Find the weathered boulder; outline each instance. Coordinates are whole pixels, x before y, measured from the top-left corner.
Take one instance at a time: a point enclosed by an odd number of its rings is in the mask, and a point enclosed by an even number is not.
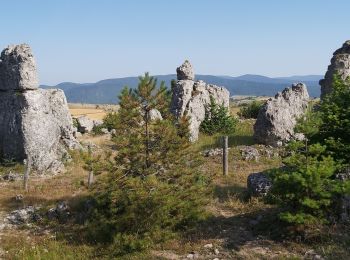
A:
[[[200,123],[204,120],[206,110],[210,102],[210,96],[212,96],[217,104],[223,105],[228,108],[229,104],[229,92],[226,88],[208,84],[202,81],[193,81],[194,76],[184,76],[183,71],[186,71],[186,75],[193,75],[188,70],[193,68],[187,60],[185,63],[177,69],[178,76],[178,80],[176,84],[172,89],[173,92],[171,106],[171,111],[178,119],[185,115],[189,117],[190,121],[189,129],[190,131],[190,140],[195,141],[198,139]]]
[[[193,68],[191,64],[187,59],[182,65],[178,67],[176,71],[177,71],[177,79],[180,80],[194,80],[195,76],[194,77],[194,72]]]
[[[272,183],[267,174],[263,172],[258,172],[260,173],[253,173],[248,176],[247,181],[247,186],[249,194],[253,196],[264,196],[268,193],[272,186]]]
[[[149,117],[151,121],[158,120],[163,120],[163,118],[159,110],[155,109],[151,109],[149,112]]]
[[[0,180],[2,180],[12,182],[18,180],[23,180],[23,176],[22,174],[10,171],[10,172],[3,174],[5,175],[0,176]]]
[[[211,148],[213,149],[208,149],[203,151],[201,154],[205,157],[209,157],[222,156],[223,154],[223,149],[221,148]],[[230,150],[230,148],[227,149]]]
[[[29,45],[25,44],[19,45],[11,45],[6,48],[1,52],[0,63],[0,91],[9,90],[16,90],[37,89],[39,84],[38,85],[38,80],[35,61],[30,49]]]
[[[82,134],[91,132],[94,126],[94,124],[93,120],[92,120],[86,116],[81,116],[77,118],[76,118],[78,125],[77,127],[78,131],[78,132],[82,133]]]
[[[259,151],[255,148],[250,146],[246,146],[241,148],[240,149],[241,155],[243,159],[243,160],[247,161],[251,161],[253,160],[257,162],[258,161],[259,161],[260,156]]]
[[[324,79],[320,80],[319,84],[321,85],[321,98],[325,98],[323,97],[328,94],[332,91],[333,85],[333,79],[334,75],[338,74],[342,80],[343,80],[347,79],[350,75],[350,40],[349,40],[344,43],[342,47],[335,51],[331,60],[331,64],[328,67],[328,69],[325,75]]]
[[[159,120],[163,120],[162,114],[161,113],[158,109],[154,108],[152,109],[148,112],[148,119],[151,121]],[[141,107],[139,110],[142,117],[142,119],[140,123],[139,121],[140,125],[143,125],[145,120],[145,113],[146,113]]]
[[[20,225],[35,221],[38,218],[36,213],[37,209],[36,208],[32,206],[28,206],[21,209],[15,210],[11,212],[7,215],[5,219],[5,223],[12,225]]]
[[[110,133],[107,128],[101,128],[101,130],[100,130],[102,134],[110,134]]]
[[[25,159],[30,158],[32,169],[41,172],[50,171],[57,172],[63,170],[63,166],[62,159],[68,155],[66,149],[75,149],[81,147],[73,135],[73,126],[66,99],[63,91],[56,89],[35,89],[32,81],[9,81],[8,78],[15,79],[18,71],[13,69],[13,75],[11,75],[11,68],[7,68],[5,63],[2,62],[0,73],[0,82],[6,82],[6,86],[0,93],[0,158],[22,161]],[[22,66],[21,62],[29,59],[33,59],[29,46],[25,45],[25,50],[20,57],[18,66],[22,67],[21,72],[24,75],[31,75],[33,67],[29,67],[28,74],[25,70],[26,66]],[[21,49],[21,46],[10,47],[16,50]],[[18,90],[18,84],[22,84],[20,90]],[[15,66],[11,61],[8,66]]]
[[[259,143],[276,147],[281,145],[284,143],[297,138],[302,138],[299,133],[294,133],[294,129],[297,119],[303,115],[308,105],[309,97],[306,86],[303,83],[293,84],[292,88],[287,88],[277,94],[274,98],[270,98],[260,110],[254,127],[254,139]]]
[[[35,170],[44,171],[49,169],[53,171],[58,171],[63,169],[62,159],[67,153],[66,148],[73,149],[80,147],[78,143],[73,136],[72,120],[70,116],[66,99],[62,90],[55,89],[47,90],[39,89],[34,91],[28,91],[17,93],[9,91],[0,93],[0,119],[2,123],[0,126],[0,155],[2,158],[22,160],[30,156],[32,165]]]
[[[96,120],[93,120],[93,125],[94,127],[98,127],[102,125],[103,125],[103,120],[98,119],[94,119]]]
[[[92,132],[94,128],[103,125],[103,120],[99,120],[97,119],[95,120],[91,119],[85,115],[75,118],[75,119],[77,123],[77,132],[82,133],[80,134],[90,133]]]

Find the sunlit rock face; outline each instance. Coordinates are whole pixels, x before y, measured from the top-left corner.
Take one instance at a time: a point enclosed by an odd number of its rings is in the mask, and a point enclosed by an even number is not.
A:
[[[200,125],[205,118],[206,107],[210,104],[210,96],[212,96],[217,104],[223,105],[228,108],[229,106],[229,99],[230,93],[226,88],[208,84],[203,81],[195,81],[195,75],[192,66],[189,61],[185,61],[181,66],[177,68],[177,82],[172,88],[172,94],[171,111],[178,119],[185,115],[189,117],[190,123],[189,127],[190,133],[190,141],[195,142],[198,138]]]
[[[303,135],[293,132],[298,118],[304,114],[308,105],[309,95],[306,87],[303,83],[298,83],[289,88],[284,89],[282,92],[277,93],[274,98],[270,98],[260,110],[254,127],[254,138],[257,143],[274,146],[274,147],[279,146],[293,139],[302,139]]]
[[[64,169],[62,159],[67,156],[67,149],[75,149],[81,147],[73,135],[73,123],[68,109],[68,105],[63,91],[58,89],[52,89],[46,90],[38,88],[38,81],[34,57],[29,46],[25,44],[8,47],[2,51],[0,65],[0,153],[1,159],[14,160],[21,161],[25,159],[30,158],[32,169],[41,172],[57,172]]]
[[[340,48],[333,53],[333,56],[331,60],[331,64],[328,67],[328,69],[325,75],[324,79],[320,80],[321,90],[321,98],[323,98],[328,94],[332,92],[333,84],[333,79],[335,75],[339,75],[342,80],[343,80],[347,79],[350,75],[350,41],[346,41],[341,48]]]

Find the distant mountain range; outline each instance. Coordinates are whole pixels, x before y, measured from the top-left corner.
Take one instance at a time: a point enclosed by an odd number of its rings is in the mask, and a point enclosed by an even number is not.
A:
[[[282,90],[293,83],[302,82],[306,84],[311,97],[320,97],[320,88],[318,81],[324,76],[318,75],[297,76],[272,78],[259,75],[246,74],[238,77],[202,75],[196,75],[196,80],[202,80],[208,83],[226,87],[230,92],[231,96],[236,95],[269,96],[274,96],[277,92]],[[69,103],[80,103],[103,104],[113,104],[118,103],[118,95],[124,86],[128,86],[132,88],[136,87],[138,83],[138,77],[128,77],[124,78],[119,78],[102,80],[95,83],[78,83],[66,82],[53,86],[42,85],[41,88],[61,88],[65,93]],[[176,74],[170,74],[168,75],[157,75],[158,82],[164,81],[169,88],[171,80],[176,78]]]

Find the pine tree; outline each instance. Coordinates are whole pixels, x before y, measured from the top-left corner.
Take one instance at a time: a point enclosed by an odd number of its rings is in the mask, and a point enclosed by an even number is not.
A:
[[[308,225],[318,223],[324,223],[332,212],[333,201],[342,192],[342,183],[332,177],[338,168],[336,162],[329,156],[321,155],[325,153],[326,147],[319,144],[313,144],[307,147],[304,142],[293,142],[289,144],[289,152],[291,155],[284,160],[285,167],[274,171],[270,175],[273,181],[273,185],[269,195],[272,201],[280,206],[281,210],[280,216],[281,220],[285,221],[292,224],[304,224]]]
[[[332,92],[323,99],[320,106],[322,122],[319,129],[318,141],[319,140],[327,145],[327,152],[339,161],[348,165],[350,161],[350,79],[344,80],[346,81],[341,80],[339,76],[335,76],[334,79]]]
[[[206,109],[205,118],[200,127],[201,132],[210,135],[218,134],[227,135],[232,134],[235,130],[237,122],[235,118],[231,116],[228,110],[224,105],[220,105],[216,103],[214,98],[210,95],[210,103]]]
[[[164,82],[157,88],[157,80],[145,73],[136,89],[125,88],[120,95],[120,108],[117,121],[114,141],[116,149],[115,163],[105,180],[100,182],[96,189],[95,199],[97,206],[90,225],[90,230],[94,240],[112,243],[111,247],[115,254],[119,255],[149,248],[155,243],[159,243],[175,235],[180,231],[189,229],[205,216],[204,212],[210,179],[198,170],[201,162],[197,154],[192,152],[188,137],[188,119],[184,118],[175,125],[173,119],[151,120],[149,114],[152,109],[161,110],[169,105]]]

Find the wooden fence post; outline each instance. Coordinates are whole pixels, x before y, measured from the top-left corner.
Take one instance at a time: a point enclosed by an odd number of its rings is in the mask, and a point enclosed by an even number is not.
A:
[[[28,191],[29,173],[30,175],[31,167],[31,161],[30,156],[27,156],[26,165],[26,170],[24,174],[24,190],[27,191]]]
[[[93,171],[89,171],[88,182],[88,187],[89,189],[92,185],[94,181],[94,175]]]
[[[223,136],[223,175],[227,175],[228,173],[228,136]]]

